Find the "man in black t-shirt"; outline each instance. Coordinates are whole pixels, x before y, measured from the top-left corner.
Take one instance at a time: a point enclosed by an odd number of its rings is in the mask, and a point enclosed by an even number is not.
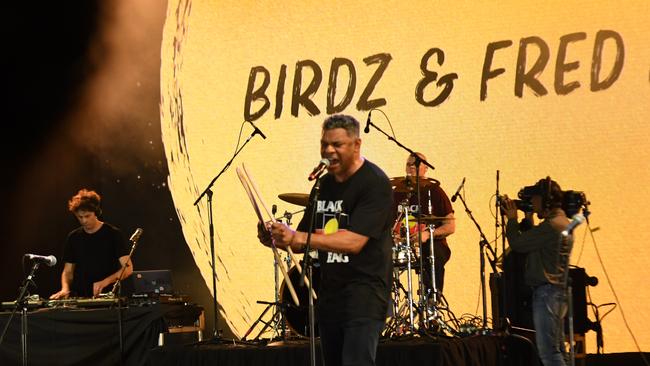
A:
[[[106,288],[116,282],[124,264],[128,262],[121,279],[129,277],[134,270],[128,256],[127,242],[121,230],[110,224],[101,221],[97,218],[101,213],[100,205],[101,197],[94,191],[83,189],[69,200],[68,207],[78,220],[81,226],[69,233],[65,244],[63,257],[64,267],[61,277],[61,290],[51,296],[50,299],[61,299],[71,297],[93,297],[98,295]]]
[[[388,178],[381,169],[361,156],[360,152],[359,123],[352,117],[345,115],[333,115],[323,123],[321,142],[321,156],[329,160],[328,174],[320,178],[320,190],[317,207],[308,206],[296,232],[282,222],[271,225],[270,229],[272,238],[276,246],[282,248],[289,246],[296,251],[302,251],[305,247],[309,222],[315,210],[314,232],[311,237],[311,247],[318,250],[321,276],[317,312],[323,357],[325,366],[344,365],[374,365],[379,336],[384,326],[388,306],[392,268],[391,240],[392,194]],[[268,237],[260,232],[261,240],[268,245]]]

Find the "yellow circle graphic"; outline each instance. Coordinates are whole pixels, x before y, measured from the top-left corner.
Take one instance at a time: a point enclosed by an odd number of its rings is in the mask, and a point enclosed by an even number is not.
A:
[[[339,227],[337,218],[330,218],[326,223],[324,227],[324,233],[327,234],[331,234],[337,232]]]

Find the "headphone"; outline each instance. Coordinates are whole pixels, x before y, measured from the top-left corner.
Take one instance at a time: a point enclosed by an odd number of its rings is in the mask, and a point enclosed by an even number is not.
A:
[[[550,210],[555,200],[556,202],[561,204],[562,196],[562,192],[558,184],[552,180],[550,176],[545,177],[547,178],[540,179],[536,185],[537,187],[537,191],[542,198],[542,207],[546,210]],[[557,192],[554,192],[554,187],[556,187]]]
[[[544,190],[545,191],[543,197],[543,205],[546,210],[550,209],[552,196],[551,193],[551,184],[552,180],[551,180],[550,176],[547,176],[544,181],[545,185]]]

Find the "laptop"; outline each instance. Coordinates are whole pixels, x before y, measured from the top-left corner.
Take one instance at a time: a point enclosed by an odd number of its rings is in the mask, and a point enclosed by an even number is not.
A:
[[[134,295],[150,295],[173,294],[172,279],[171,270],[164,269],[162,270],[154,270],[134,271],[131,277],[133,277]]]

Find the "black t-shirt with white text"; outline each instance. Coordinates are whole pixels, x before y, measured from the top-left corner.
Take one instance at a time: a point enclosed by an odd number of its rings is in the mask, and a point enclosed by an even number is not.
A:
[[[390,232],[391,224],[392,190],[386,174],[374,164],[365,160],[362,166],[349,178],[343,182],[337,182],[331,174],[326,174],[321,179],[314,229],[325,234],[330,234],[343,229],[368,237],[368,241],[359,254],[337,253],[319,250],[318,254],[321,271],[321,277],[317,310],[320,322],[330,322],[345,321],[357,318],[370,318],[381,320],[386,318],[391,283],[392,263],[392,242]],[[309,230],[309,219],[314,208],[310,205],[298,226],[298,230],[305,231]]]

